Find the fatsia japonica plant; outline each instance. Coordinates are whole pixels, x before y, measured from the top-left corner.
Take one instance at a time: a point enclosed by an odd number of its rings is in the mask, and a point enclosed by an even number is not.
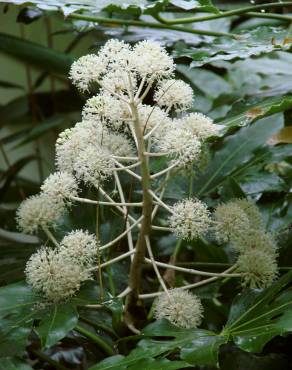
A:
[[[154,299],[154,316],[158,319],[165,318],[178,327],[191,328],[200,326],[204,310],[200,298],[192,293],[191,289],[226,277],[239,279],[243,287],[260,288],[269,286],[277,277],[277,247],[272,235],[266,232],[258,209],[250,200],[236,199],[219,205],[214,211],[194,196],[170,203],[164,197],[170,179],[188,175],[188,169],[201,165],[207,158],[209,139],[220,135],[223,126],[214,124],[212,120],[200,113],[187,112],[192,107],[193,95],[192,88],[184,82],[174,78],[175,66],[173,60],[163,47],[153,41],[142,41],[133,46],[113,39],[107,42],[97,54],[83,56],[72,65],[69,77],[82,93],[99,92],[87,100],[82,113],[82,121],[61,133],[56,143],[56,172],[50,175],[43,183],[40,194],[26,199],[20,206],[17,213],[18,226],[26,233],[46,232],[49,241],[29,258],[25,271],[27,281],[44,304],[60,304],[67,301],[78,292],[83,283],[96,277],[97,284],[102,284],[102,269],[107,266],[129,258],[128,286],[116,296],[124,301],[124,322],[135,334],[140,329],[136,314],[146,298]],[[178,239],[193,240],[207,236],[232,249],[234,264],[222,273],[201,271],[162,262],[159,255],[155,256],[152,240],[152,232],[172,232]],[[112,207],[124,218],[125,226],[124,231],[105,244],[101,243],[98,216],[95,235],[88,230],[74,229],[58,240],[55,231],[62,216],[74,208],[78,202],[84,207]],[[161,272],[162,269],[178,271],[207,278],[202,280],[177,287],[169,287]],[[160,285],[159,291],[144,292],[143,269],[144,264],[151,265]],[[115,248],[121,239],[127,240],[128,250],[111,259],[107,258],[107,250]],[[91,194],[99,194],[94,199],[82,196],[85,187],[91,189]],[[113,297],[100,294],[99,305],[104,304]],[[162,210],[169,215],[162,220],[156,216]],[[130,186],[135,188],[135,196],[131,196]]]

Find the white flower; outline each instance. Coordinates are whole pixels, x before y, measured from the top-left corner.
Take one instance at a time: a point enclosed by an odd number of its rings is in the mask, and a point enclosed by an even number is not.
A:
[[[242,279],[242,283],[243,287],[258,288],[264,288],[268,286],[277,278],[278,274],[278,269],[276,260],[276,256],[257,249],[251,249],[240,255],[237,261],[238,271],[243,273]]]
[[[111,39],[100,49],[99,56],[104,62],[107,66],[109,70],[124,69],[128,67],[129,61],[129,56],[131,53],[131,49],[130,45],[125,43],[124,41],[120,41],[116,39]]]
[[[195,161],[200,159],[201,150],[201,146],[200,142],[196,136],[192,135],[192,133],[182,128],[172,126],[171,126],[165,130],[164,134],[159,139],[156,144],[159,150],[159,151],[167,153],[169,155],[174,157],[179,166],[185,166],[194,162]]]
[[[262,217],[260,212],[258,208],[255,203],[249,200],[245,199],[237,199],[233,201],[233,203],[239,206],[245,213],[249,219],[251,226],[255,229],[264,229],[264,225]]]
[[[73,167],[75,175],[78,179],[82,180],[90,185],[93,184],[95,185],[111,176],[114,168],[114,163],[109,153],[98,146],[89,144],[84,148],[82,149],[74,161]]]
[[[104,139],[103,144],[102,146],[106,148],[111,154],[116,156],[133,157],[138,154],[135,153],[133,145],[128,138],[124,135],[116,133],[109,133],[108,135],[105,135]]]
[[[105,136],[108,135],[108,130],[102,126],[101,122],[95,121],[83,121],[76,124],[72,129],[68,129],[61,133],[56,143],[56,162],[57,168],[61,171],[70,173],[74,173],[74,164],[77,158],[83,150],[87,148],[88,145],[100,146]]]
[[[78,264],[83,265],[87,267],[92,267],[97,260],[98,252],[98,247],[96,237],[93,235],[88,233],[88,231],[79,230],[75,230],[66,235],[63,239],[60,244],[60,253],[64,253],[64,255],[72,259]]]
[[[173,205],[173,213],[169,219],[170,226],[173,232],[179,237],[190,240],[195,239],[207,232],[211,222],[210,218],[210,214],[208,210],[206,205],[200,201],[196,199],[185,199]]]
[[[165,112],[158,107],[153,107],[149,105],[140,105],[138,108],[139,119],[144,133],[149,131],[157,125],[159,124],[157,130],[155,130],[157,134],[160,133],[163,128],[170,124],[170,120]]]
[[[64,212],[65,208],[65,203],[61,200],[57,200],[49,195],[43,194],[42,193],[39,195],[35,195],[28,198],[22,202],[17,211],[16,217],[19,228],[23,231],[30,234],[36,232],[39,228],[44,227],[51,226],[55,226],[57,222],[60,218]]]
[[[215,219],[214,228],[216,239],[220,242],[227,242],[234,239],[234,238],[238,238],[248,233],[251,227],[248,217],[244,211],[238,205],[233,202],[229,202],[229,203],[218,205],[215,210],[214,215]]]
[[[154,302],[154,314],[155,318],[159,320],[164,318],[168,320],[173,324],[179,327],[186,328],[194,328],[198,327],[201,323],[203,314],[203,308],[200,299],[196,296],[185,290],[179,288],[168,290],[168,294],[165,292],[160,295]]]
[[[155,78],[168,77],[172,75],[174,70],[174,66],[173,59],[167,54],[166,50],[157,43],[152,41],[141,41],[134,46],[132,55],[131,64],[140,75],[142,77],[151,77]]]
[[[79,290],[82,283],[90,278],[90,275],[80,263],[76,263],[75,261],[56,250],[49,249],[43,247],[31,256],[26,265],[25,273],[28,284],[39,294],[43,296],[47,301],[56,303],[62,301],[63,301],[72,296]]]
[[[77,183],[75,179],[71,174],[64,172],[57,172],[52,174],[46,179],[41,187],[42,192],[48,196],[51,197],[57,201],[60,200],[67,200],[72,196],[77,196],[78,187]]]
[[[83,109],[82,116],[83,120],[92,121],[96,120],[99,121],[104,121],[112,124],[114,128],[118,128],[124,123],[128,121],[131,117],[127,105],[122,101],[116,98],[109,94],[101,94],[88,99]]]
[[[99,81],[100,77],[106,70],[106,65],[102,59],[96,55],[90,54],[80,58],[72,64],[69,77],[72,81],[81,91],[88,91],[91,83]]]
[[[169,109],[173,108],[177,111],[180,111],[189,109],[192,107],[194,96],[191,86],[181,80],[169,79],[171,80],[164,80],[159,84],[154,96],[154,99],[160,107],[165,107]]]
[[[200,113],[192,113],[179,120],[177,124],[178,124],[192,132],[192,134],[197,136],[200,140],[204,140],[208,138],[213,136],[217,136],[222,126],[214,124],[212,119]]]
[[[247,251],[256,249],[273,256],[277,256],[277,245],[273,237],[270,233],[265,232],[262,230],[254,229],[251,227],[248,232],[244,233],[239,233],[238,235],[234,235],[231,240],[231,244],[234,250],[241,253],[245,253]]]
[[[133,94],[136,92],[137,88],[137,79],[134,73],[129,73],[131,82],[131,84],[129,80],[128,73],[123,69],[117,69],[115,70],[109,71],[103,78],[101,82],[101,83],[103,87],[103,92],[108,91],[117,93],[121,95],[125,98],[129,95],[128,92],[130,88],[130,84],[132,85],[131,91],[132,89]]]

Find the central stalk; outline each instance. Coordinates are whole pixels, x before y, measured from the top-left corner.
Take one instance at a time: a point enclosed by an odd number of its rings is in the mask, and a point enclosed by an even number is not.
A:
[[[137,315],[136,308],[137,308],[138,296],[141,284],[142,266],[143,265],[146,251],[146,241],[145,236],[150,234],[151,230],[152,201],[152,197],[149,192],[150,188],[150,175],[148,163],[148,160],[144,153],[146,152],[145,143],[143,135],[143,131],[140,122],[137,106],[133,101],[130,105],[134,126],[134,128],[137,140],[137,144],[138,156],[141,163],[140,166],[141,170],[143,203],[142,210],[143,219],[141,225],[140,231],[136,245],[134,257],[130,267],[129,280],[129,286],[131,290],[130,294],[127,297],[125,310],[126,314],[125,319],[132,324],[134,315]]]

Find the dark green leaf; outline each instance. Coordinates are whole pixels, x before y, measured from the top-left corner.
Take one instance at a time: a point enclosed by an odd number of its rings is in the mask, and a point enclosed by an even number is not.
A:
[[[224,120],[220,120],[220,124],[227,126],[227,128],[241,126],[246,126],[252,122],[258,119],[280,112],[287,110],[292,108],[292,95],[288,95],[284,96],[269,98],[255,102],[253,98],[253,100],[243,101],[234,105],[232,109]]]
[[[206,194],[214,190],[227,179],[228,175],[236,168],[251,159],[254,150],[266,144],[268,139],[283,126],[283,119],[282,115],[278,114],[260,120],[251,126],[243,128],[237,133],[225,139],[221,148],[217,150],[210,164],[202,176],[198,178],[194,185],[197,195],[201,195]]]
[[[186,57],[192,59],[191,67],[197,67],[212,62],[223,60],[230,60],[247,58],[253,55],[259,55],[265,53],[270,53],[277,50],[288,50],[291,44],[284,41],[287,35],[287,29],[280,27],[259,27],[256,29],[251,31],[238,34],[236,38],[225,38],[221,37],[214,40],[212,43],[204,44],[199,48],[188,47],[178,43],[177,49],[173,52],[176,58]]]
[[[52,49],[30,41],[19,38],[18,37],[2,33],[0,33],[0,52],[8,54],[18,59],[22,62],[26,62],[34,65],[44,70],[49,70],[58,73],[67,75],[71,65],[75,59],[73,57],[67,54],[55,51]]]
[[[236,344],[245,351],[260,352],[266,343],[274,337],[278,335],[282,335],[292,330],[292,316],[290,311],[292,306],[292,289],[285,290],[286,286],[292,282],[292,271],[285,275],[267,289],[262,291],[256,290],[247,291],[236,298],[231,308],[227,324],[223,330],[223,334],[231,336]]]
[[[49,131],[53,128],[61,126],[64,122],[65,121],[65,117],[60,115],[56,115],[50,118],[49,118],[35,126],[25,134],[25,138],[18,143],[15,147],[17,148],[38,138]]]
[[[42,347],[47,348],[53,345],[66,336],[70,331],[74,329],[78,322],[78,315],[77,311],[74,306],[68,304],[66,305],[53,305],[42,315],[42,319],[40,325],[35,329],[41,339]]]
[[[30,366],[26,363],[16,358],[4,358],[0,359],[0,370],[33,370],[31,366]]]

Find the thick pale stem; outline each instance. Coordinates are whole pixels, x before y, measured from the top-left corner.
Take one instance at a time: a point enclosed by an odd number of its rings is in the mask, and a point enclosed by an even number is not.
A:
[[[126,300],[126,321],[131,323],[133,320],[133,315],[137,304],[138,296],[141,284],[142,266],[144,262],[146,247],[146,243],[145,236],[150,234],[151,230],[152,202],[152,197],[149,191],[150,189],[150,176],[147,157],[144,155],[145,149],[145,144],[138,114],[137,104],[133,101],[130,103],[133,120],[135,133],[137,140],[138,148],[138,156],[141,163],[140,167],[142,178],[142,183],[143,205],[142,212],[143,218],[138,239],[136,245],[136,251],[130,268],[129,279],[129,286],[131,290]]]

